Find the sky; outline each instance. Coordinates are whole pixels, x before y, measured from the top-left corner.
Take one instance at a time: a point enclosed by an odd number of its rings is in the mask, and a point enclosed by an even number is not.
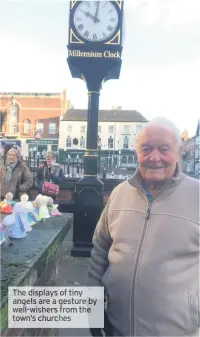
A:
[[[123,49],[121,74],[119,80],[110,80],[103,85],[100,97],[100,109],[110,109],[114,106],[120,106],[124,109],[131,109],[139,111],[148,119],[161,116],[171,119],[182,132],[186,127],[191,137],[196,133],[197,121],[200,116],[200,0],[125,0],[125,37]],[[67,63],[68,25],[69,1],[65,0],[0,0],[0,92],[62,92],[66,87],[69,99],[75,108],[87,108],[87,90],[85,84],[82,80],[72,78]]]

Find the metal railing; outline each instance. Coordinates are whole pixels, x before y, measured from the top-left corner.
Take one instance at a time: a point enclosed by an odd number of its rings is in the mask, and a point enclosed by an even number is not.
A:
[[[133,157],[124,155],[118,154],[108,156],[102,155],[99,151],[97,163],[97,168],[99,177],[105,178],[107,173],[111,177],[115,177],[115,178],[123,176],[127,176],[127,171],[134,171],[138,165],[134,161]],[[65,160],[59,161],[59,157],[57,155],[56,162],[60,164],[66,178],[77,178],[83,176],[84,172],[84,160],[83,156],[78,156],[74,158],[65,158]],[[39,168],[45,161],[45,157],[41,156],[31,155],[23,158],[24,163],[28,166],[34,177],[35,177]]]

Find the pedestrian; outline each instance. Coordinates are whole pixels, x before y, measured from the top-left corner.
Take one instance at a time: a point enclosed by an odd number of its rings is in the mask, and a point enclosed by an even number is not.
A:
[[[22,194],[24,193],[28,193],[31,188],[33,184],[33,178],[32,174],[29,169],[21,160],[21,154],[18,149],[18,148],[13,147],[7,152],[6,161],[5,165],[1,168],[0,182],[1,184],[1,200],[3,200],[5,196],[8,192],[12,193],[15,199],[19,200]]]
[[[46,154],[46,160],[39,169],[36,176],[36,180],[35,180],[38,193],[45,195],[49,195],[50,194],[44,192],[43,190],[43,186],[44,182],[51,182],[52,184],[59,185],[64,179],[64,173],[60,165],[61,164],[56,163],[56,159],[53,153],[53,152],[48,151]],[[55,200],[56,199],[56,195],[54,194],[50,196]]]
[[[145,124],[136,137],[136,149],[139,167],[130,179],[118,185],[112,192],[95,230],[89,270],[89,285],[96,286],[104,286],[107,302],[107,315],[115,336],[197,336],[200,323],[199,312],[199,198],[199,181],[184,174],[181,170],[179,158],[181,143],[180,133],[173,123],[163,118],[157,118]],[[93,329],[91,334],[96,334]]]

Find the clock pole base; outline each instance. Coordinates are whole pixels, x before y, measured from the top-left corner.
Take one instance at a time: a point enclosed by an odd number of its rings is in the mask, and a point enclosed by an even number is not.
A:
[[[74,245],[71,250],[71,256],[74,257],[85,257],[89,258],[91,257],[91,253],[92,247],[82,247]]]

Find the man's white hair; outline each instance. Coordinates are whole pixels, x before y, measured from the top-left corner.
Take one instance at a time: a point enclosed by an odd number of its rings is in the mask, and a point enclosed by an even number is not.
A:
[[[180,145],[181,147],[182,141],[182,140],[180,132],[176,125],[170,120],[166,118],[162,117],[157,117],[144,124],[142,128],[139,131],[136,136],[136,142],[141,133],[147,128],[151,126],[157,126],[163,128],[164,128],[173,132],[174,133],[177,140],[178,145]]]

